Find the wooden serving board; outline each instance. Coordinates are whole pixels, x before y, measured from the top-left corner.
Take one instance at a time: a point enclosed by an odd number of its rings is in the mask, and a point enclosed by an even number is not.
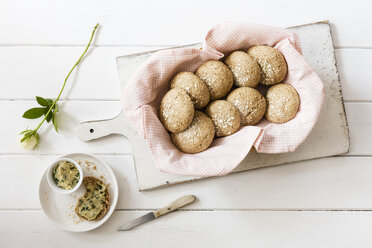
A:
[[[330,156],[341,154],[348,152],[349,144],[348,128],[343,104],[341,88],[336,63],[329,22],[321,22],[319,23],[308,24],[289,28],[298,34],[301,40],[303,54],[305,58],[319,75],[326,87],[326,100],[318,121],[314,128],[306,140],[295,152],[279,154],[260,154],[252,150],[247,156],[235,169],[232,173],[298,161]],[[112,134],[120,134],[126,136],[131,143],[134,157],[139,190],[148,190],[194,180],[201,179],[197,177],[181,176],[161,172],[153,162],[149,148],[145,140],[139,136],[131,126],[123,112],[114,118],[106,120],[92,121],[81,123],[77,131],[78,136],[82,141],[87,141],[103,137]],[[124,56],[117,58],[118,70],[122,89],[132,75],[145,60],[156,51],[147,52]],[[203,44],[194,44],[185,47],[201,47]]]

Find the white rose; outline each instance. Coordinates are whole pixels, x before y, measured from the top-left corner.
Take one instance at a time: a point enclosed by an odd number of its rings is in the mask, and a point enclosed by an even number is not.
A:
[[[20,139],[19,137],[19,142],[21,147],[26,150],[31,150],[35,149],[38,145],[38,138],[34,135],[30,136],[32,137],[25,139],[22,143],[21,140],[23,137],[23,135]]]

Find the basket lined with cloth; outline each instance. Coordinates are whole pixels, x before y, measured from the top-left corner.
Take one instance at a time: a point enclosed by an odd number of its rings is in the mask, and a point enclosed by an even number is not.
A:
[[[225,175],[232,171],[247,155],[253,146],[260,153],[278,153],[293,152],[306,138],[316,123],[324,101],[325,93],[323,84],[317,75],[305,60],[302,55],[300,42],[295,33],[285,29],[256,24],[238,23],[223,23],[214,27],[207,33],[202,50],[194,48],[177,48],[160,51],[152,55],[137,71],[123,89],[121,101],[124,111],[134,128],[148,143],[154,161],[161,171],[174,174],[205,177]],[[161,99],[169,89],[169,82],[176,73],[183,71],[194,72],[200,65],[209,60],[220,60],[224,55],[236,50],[245,50],[255,45],[267,45],[278,49],[285,57],[288,67],[288,73],[283,83],[291,84],[298,92],[300,99],[300,106],[297,115],[291,120],[282,124],[269,123],[265,118],[255,126],[244,126],[237,132],[229,136],[215,139],[210,147],[205,151],[195,154],[187,154],[180,151],[174,146],[169,135],[158,118],[158,111]]]

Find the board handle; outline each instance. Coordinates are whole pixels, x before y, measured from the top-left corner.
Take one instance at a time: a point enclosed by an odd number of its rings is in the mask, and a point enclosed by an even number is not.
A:
[[[123,125],[123,115],[122,111],[119,115],[113,118],[109,119],[92,121],[88,121],[80,123],[77,129],[77,135],[80,140],[84,141],[88,141],[104,137],[113,134],[121,134],[127,137],[126,132],[125,125]]]

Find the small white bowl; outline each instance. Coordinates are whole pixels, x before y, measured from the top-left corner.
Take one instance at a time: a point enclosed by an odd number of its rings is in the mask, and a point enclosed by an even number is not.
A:
[[[83,172],[81,166],[74,160],[67,158],[59,158],[48,168],[47,173],[47,181],[50,187],[56,192],[62,194],[69,194],[74,192],[81,186],[83,179]],[[73,189],[69,190],[68,190],[58,187],[57,183],[54,177],[53,170],[53,168],[57,166],[61,161],[66,161],[71,163],[75,165],[79,172],[80,176],[78,183],[77,183]]]

